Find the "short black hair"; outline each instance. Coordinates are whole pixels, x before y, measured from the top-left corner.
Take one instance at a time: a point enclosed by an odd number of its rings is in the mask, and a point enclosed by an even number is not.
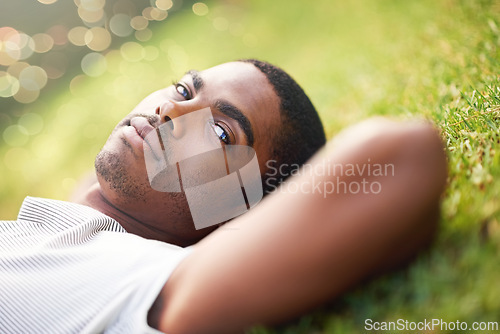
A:
[[[266,177],[267,172],[264,172],[263,182],[264,194],[270,193],[282,182],[290,175],[295,166],[302,165],[316,152],[326,143],[326,136],[319,116],[314,106],[304,91],[289,74],[280,68],[267,62],[254,59],[243,59],[239,62],[251,63],[265,75],[280,100],[280,111],[282,124],[273,136],[274,143],[271,154],[276,161],[275,166],[281,170],[280,175],[275,175],[271,178]]]

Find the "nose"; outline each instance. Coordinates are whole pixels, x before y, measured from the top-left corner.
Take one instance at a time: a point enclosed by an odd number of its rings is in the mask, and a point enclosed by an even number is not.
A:
[[[192,111],[191,108],[187,107],[185,103],[180,103],[175,101],[169,100],[166,100],[156,107],[156,114],[160,117],[160,121],[163,123],[171,120],[175,118],[186,114]]]
[[[155,113],[159,116],[160,120],[160,125],[168,123],[170,127],[171,134],[176,137],[180,137],[184,134],[185,130],[183,125],[178,118],[189,113],[193,110],[183,103],[178,102],[170,100],[166,100],[160,105],[156,107]]]

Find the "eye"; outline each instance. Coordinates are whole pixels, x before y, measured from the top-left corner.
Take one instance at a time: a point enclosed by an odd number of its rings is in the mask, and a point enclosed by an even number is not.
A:
[[[230,138],[228,132],[220,125],[216,123],[212,125],[216,134],[219,138],[220,140],[226,144],[229,144],[230,142]]]
[[[174,83],[175,88],[178,94],[179,93],[184,99],[188,100],[192,98],[191,94],[189,90],[186,86],[181,83]]]

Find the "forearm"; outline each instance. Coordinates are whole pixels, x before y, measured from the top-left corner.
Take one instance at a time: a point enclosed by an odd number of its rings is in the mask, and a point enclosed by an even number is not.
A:
[[[369,176],[367,182],[379,182],[383,188],[379,194],[365,193],[350,194],[336,193],[325,196],[319,193],[288,193],[272,195],[252,211],[196,245],[193,253],[174,273],[162,292],[166,301],[159,327],[169,333],[215,333],[232,332],[257,323],[276,323],[299,313],[346,290],[350,286],[383,267],[394,265],[410,256],[429,239],[435,226],[435,214],[445,177],[445,165],[440,141],[429,127],[372,123],[369,127],[373,132],[371,138],[360,139],[360,129],[347,133],[332,147],[315,158],[313,164],[341,165],[371,163],[394,163],[395,175]],[[360,181],[360,176],[341,175],[339,180],[348,183]],[[311,181],[311,175],[301,175],[291,180],[299,184]],[[316,177],[315,182],[332,182],[332,174]]]

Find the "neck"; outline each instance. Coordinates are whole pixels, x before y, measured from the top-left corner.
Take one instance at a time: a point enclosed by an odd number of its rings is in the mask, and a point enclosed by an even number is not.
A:
[[[128,233],[135,234],[144,238],[162,241],[184,247],[193,243],[193,241],[187,240],[182,240],[177,237],[170,235],[166,232],[162,231],[139,220],[122,210],[115,205],[105,197],[98,182],[97,182],[88,189],[85,195],[77,199],[73,200],[73,202],[91,207],[96,210],[116,220]]]

